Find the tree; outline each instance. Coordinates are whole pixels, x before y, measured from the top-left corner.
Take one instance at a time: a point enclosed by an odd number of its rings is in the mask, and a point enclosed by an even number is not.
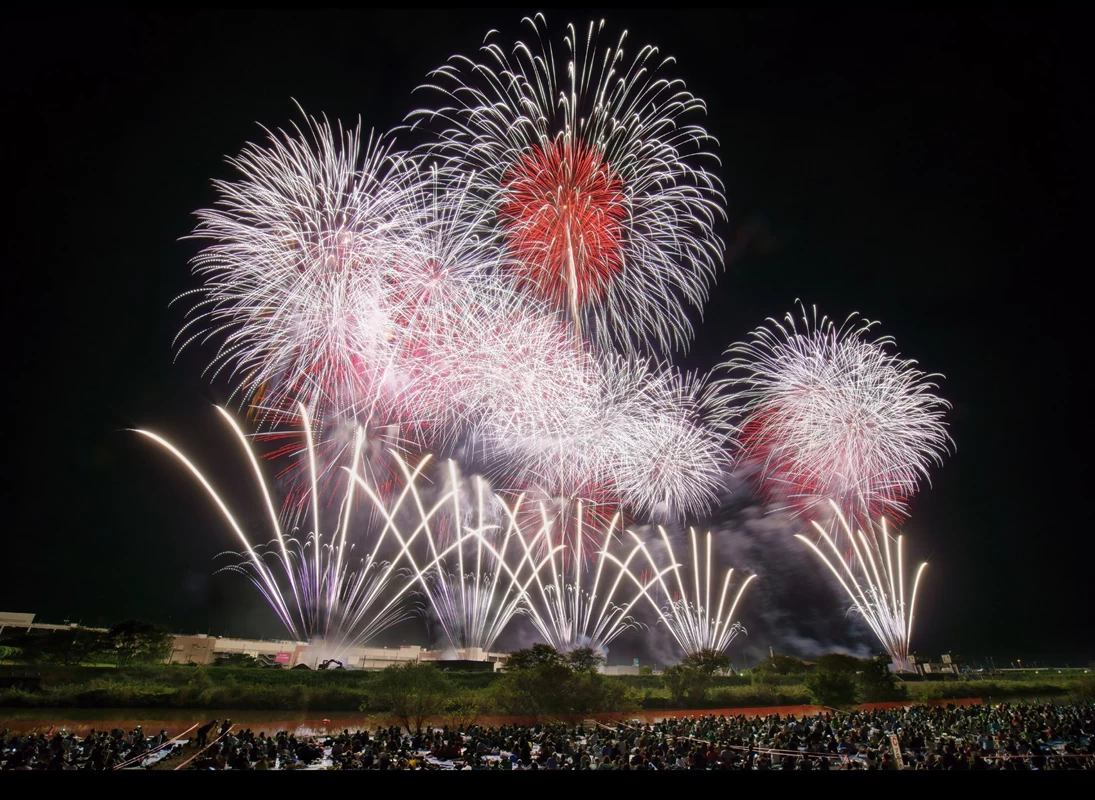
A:
[[[23,654],[23,650],[19,647],[4,645],[0,645],[0,662],[10,659],[22,658]]]
[[[428,718],[439,715],[455,693],[452,684],[446,676],[432,665],[410,662],[400,665],[391,665],[380,672],[373,689],[376,702],[402,722],[406,730],[419,733]],[[366,710],[366,704],[362,704],[361,710]]]
[[[94,661],[110,651],[112,643],[108,634],[88,629],[77,628],[66,631],[51,631],[49,649],[54,659],[65,666],[77,665]]]
[[[69,666],[90,662],[112,650],[108,635],[101,632],[82,628],[67,628],[56,630],[29,630],[7,642],[20,652],[27,663],[51,662]]]
[[[593,670],[577,671],[564,661],[558,663],[545,662],[524,669],[508,671],[491,688],[494,707],[501,713],[538,718],[584,715],[602,712],[625,712],[635,710],[639,706],[638,695],[622,682],[610,680]]]
[[[585,647],[572,650],[566,655],[566,660],[569,666],[577,672],[597,672],[600,666],[604,664],[606,660],[604,656],[600,654],[592,648]]]
[[[774,655],[757,665],[754,669],[757,673],[773,675],[783,675],[802,674],[807,672],[807,666],[801,661],[791,657],[779,655]]]
[[[558,663],[545,662],[534,663],[519,669],[507,669],[502,678],[494,683],[491,690],[495,706],[505,714],[536,717],[553,716],[571,714],[576,704],[573,683],[576,672],[561,659]]]
[[[505,671],[511,672],[534,669],[543,665],[565,665],[567,660],[557,649],[545,643],[537,643],[530,648],[513,651],[508,657],[504,666]]]
[[[705,697],[712,680],[710,674],[694,667],[683,664],[679,664],[665,669],[662,674],[662,684],[669,692],[672,699],[675,703],[682,704],[686,701],[695,704],[701,703]]]
[[[904,699],[907,695],[907,688],[903,685],[898,687],[896,677],[888,668],[889,658],[875,658],[860,662],[861,669],[856,679],[861,701],[866,702],[878,702]]]
[[[806,677],[804,682],[814,701],[820,705],[831,706],[841,706],[853,703],[856,695],[856,684],[854,675],[844,672],[816,671]]]
[[[864,666],[864,661],[851,655],[836,653],[831,653],[820,656],[815,663],[815,671],[822,672],[844,673],[853,675],[861,671]]]
[[[128,620],[114,624],[111,628],[108,635],[118,667],[125,667],[137,663],[162,663],[170,655],[173,638],[172,634],[165,629],[153,623],[141,620]]]
[[[639,667],[639,676],[649,676],[653,675],[653,667],[650,665],[643,665]]]
[[[732,662],[728,654],[720,650],[709,648],[689,654],[681,663],[686,666],[691,667],[709,675],[719,672],[725,672],[731,668]]]
[[[483,711],[483,705],[479,698],[474,694],[466,692],[449,698],[445,701],[443,710],[445,722],[451,729],[464,730],[475,724]]]

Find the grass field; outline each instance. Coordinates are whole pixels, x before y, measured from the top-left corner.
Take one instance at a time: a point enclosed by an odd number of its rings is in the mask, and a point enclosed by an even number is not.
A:
[[[106,667],[43,667],[37,670],[43,677],[42,691],[0,690],[0,708],[221,708],[299,711],[356,711],[364,702],[368,711],[384,711],[369,704],[370,687],[377,673],[362,671],[271,670],[172,666],[147,666],[122,669]],[[1091,678],[1045,673],[1025,679],[924,682],[907,684],[910,700],[978,698],[990,701],[1012,698],[1049,698],[1091,692]],[[702,707],[719,708],[801,705],[812,702],[806,687],[789,679],[777,684],[753,684],[747,677],[716,678]],[[643,709],[665,709],[674,707],[658,676],[622,676],[608,678],[628,685],[638,693]],[[485,698],[486,690],[499,676],[485,672],[449,673],[450,680],[463,692]]]

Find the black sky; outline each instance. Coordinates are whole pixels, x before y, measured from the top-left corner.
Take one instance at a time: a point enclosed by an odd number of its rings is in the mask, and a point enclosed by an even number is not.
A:
[[[916,636],[917,650],[1006,659],[1094,658],[1087,484],[1090,479],[1089,354],[1085,278],[1090,268],[1091,166],[1090,17],[1066,13],[602,12],[549,12],[552,28],[605,15],[612,33],[627,26],[632,48],[650,42],[678,58],[677,72],[710,107],[706,128],[719,139],[731,221],[721,230],[733,252],[684,367],[708,368],[726,346],[800,298],[838,319],[860,310],[929,371],[943,373],[957,451],[915,500],[906,530],[931,564]],[[0,609],[89,622],[141,615],[187,630],[273,635],[278,629],[254,592],[237,575],[213,575],[212,557],[232,544],[203,496],[172,464],[122,429],[144,425],[170,435],[227,482],[234,465],[218,453],[226,438],[210,406],[226,395],[200,375],[209,353],[194,351],[173,364],[171,340],[183,317],[171,298],[198,284],[189,274],[191,212],[214,201],[210,178],[231,176],[222,159],[262,135],[256,123],[277,127],[297,119],[293,97],[308,111],[388,130],[418,103],[411,90],[452,53],[472,53],[491,27],[520,36],[522,11],[293,12],[21,12],[13,16],[3,52],[6,213],[3,357],[7,408],[4,558],[0,563]],[[791,580],[767,589],[787,614],[813,606],[815,585]],[[764,616],[746,616],[752,639],[764,642]],[[396,635],[410,642],[423,639],[413,627]]]

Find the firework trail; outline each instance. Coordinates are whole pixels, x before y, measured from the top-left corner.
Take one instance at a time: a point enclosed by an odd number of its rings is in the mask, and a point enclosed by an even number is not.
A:
[[[185,455],[162,437],[144,430],[135,431],[160,444],[192,472],[215,503],[242,544],[241,562],[226,569],[243,573],[253,582],[292,636],[298,640],[322,640],[336,657],[351,647],[365,643],[384,630],[414,616],[413,604],[407,602],[410,590],[420,579],[421,571],[435,566],[431,560],[419,567],[412,555],[412,546],[430,520],[425,516],[409,535],[404,535],[395,520],[430,458],[423,458],[413,470],[397,457],[406,484],[390,512],[376,492],[354,469],[331,533],[323,534],[314,467],[312,473],[312,530],[301,539],[284,533],[257,459],[240,428],[225,410],[218,407],[246,452],[260,487],[274,536],[268,544],[253,544],[214,487]],[[365,494],[384,519],[384,525],[367,532],[372,545],[368,553],[354,558],[358,531],[350,527],[356,489]],[[460,538],[436,555],[441,559],[464,542]],[[381,552],[398,547],[397,555],[385,561]],[[307,427],[308,413],[302,406],[300,413]],[[314,446],[308,449],[314,465]]]
[[[429,87],[443,94],[442,107],[415,111],[407,119],[434,129],[438,138],[425,150],[430,157],[473,174],[472,195],[496,216],[498,230],[512,259],[505,269],[509,279],[531,295],[550,303],[597,342],[642,349],[654,343],[663,349],[685,346],[693,334],[683,305],[702,308],[722,258],[723,246],[712,227],[724,215],[721,183],[704,166],[717,160],[704,150],[713,141],[702,128],[684,119],[705,112],[705,105],[686,90],[682,81],[660,76],[674,60],[660,57],[655,47],[643,47],[629,61],[624,54],[625,31],[614,46],[597,47],[604,23],[591,24],[583,36],[572,24],[563,39],[566,55],[557,61],[543,15],[528,20],[537,41],[530,45],[517,41],[510,56],[488,33],[481,63],[458,55],[432,74]]]
[[[643,582],[631,569],[632,562],[644,550],[640,541],[621,559],[613,551],[619,549],[620,515],[616,514],[607,526],[589,529],[579,500],[573,531],[563,542],[553,530],[554,522],[545,506],[540,507],[541,520],[538,526],[520,522],[520,507],[525,498],[521,494],[512,506],[505,506],[511,528],[506,538],[515,537],[518,546],[512,549],[519,561],[516,568],[509,566],[513,559],[498,558],[504,569],[522,589],[525,599],[519,611],[526,615],[546,642],[564,653],[578,647],[589,647],[604,652],[613,640],[627,630],[641,626],[630,614],[635,604],[672,566],[658,571],[652,579]],[[594,559],[581,558],[587,536],[598,544]],[[574,554],[568,560],[562,557],[568,549]],[[530,576],[520,582],[527,566]],[[635,594],[624,594],[633,585]]]
[[[866,622],[890,656],[897,669],[910,671],[909,652],[918,587],[927,562],[920,564],[913,580],[910,600],[906,603],[903,557],[903,537],[899,535],[894,539],[889,533],[885,516],[880,519],[878,530],[868,525],[869,535],[860,530],[857,535],[836,503],[832,502],[832,509],[855,553],[854,560],[844,559],[827,530],[815,520],[812,524],[831,554],[831,558],[820,548],[803,535],[796,534],[827,566],[851,600],[854,608]]]
[[[664,580],[658,579],[656,587],[667,600],[660,606],[649,592],[647,597],[668,629],[688,656],[709,649],[726,652],[739,632],[746,632],[739,622],[734,621],[735,612],[745,590],[756,575],[747,576],[727,606],[734,569],[727,570],[717,595],[717,606],[713,606],[712,583],[712,534],[707,532],[705,558],[701,560],[696,531],[690,528],[692,561],[690,569],[693,585],[689,591],[665,529],[659,526],[659,531],[675,575],[676,591],[669,587]],[[646,549],[651,568],[656,570],[657,566]]]
[[[429,568],[419,573],[430,606],[453,648],[459,650],[478,648],[488,652],[519,610],[524,598],[524,586],[519,582],[520,566],[516,574],[503,568],[513,536],[501,534],[504,516],[502,504],[479,475],[474,477],[474,498],[472,502],[462,501],[466,488],[458,475],[456,464],[450,460],[447,466],[449,489],[428,513],[415,488],[415,502],[426,523],[424,531],[428,547]],[[448,546],[450,541],[463,542],[454,548]]]
[[[939,464],[951,445],[943,415],[950,405],[934,393],[936,375],[926,375],[916,368],[916,362],[890,353],[892,338],[867,338],[875,323],[848,318],[840,327],[826,317],[809,316],[801,305],[801,329],[791,314],[753,332],[749,341],[731,346],[720,369],[728,374],[711,385],[723,396],[719,414],[724,425],[744,414],[741,441],[745,462],[758,466],[765,494],[801,516],[813,516],[832,499],[845,515],[899,519],[907,515],[907,503],[932,464]]]

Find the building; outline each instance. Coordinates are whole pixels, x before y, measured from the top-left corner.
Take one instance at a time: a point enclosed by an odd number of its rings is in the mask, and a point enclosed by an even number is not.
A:
[[[949,675],[958,676],[960,672],[960,659],[949,654],[943,655],[938,663],[931,662],[919,658],[914,654],[909,656],[909,663],[920,676],[940,676]]]
[[[253,640],[199,635],[176,635],[168,663],[212,665],[219,657],[232,654],[247,654],[269,665],[291,668],[303,665],[316,670],[327,660],[333,658],[347,668],[373,670],[379,670],[391,665],[410,662],[489,662],[495,672],[500,669],[509,654],[483,651],[480,647],[450,651],[432,650],[416,645],[401,645],[397,647],[368,647],[360,646],[337,650],[320,640],[309,642],[285,640]]]
[[[40,630],[52,630],[83,629],[106,633],[107,628],[94,628],[82,626],[78,623],[71,623],[66,620],[63,624],[34,622],[35,614],[26,613],[0,612],[0,635],[7,629]]]
[[[267,665],[291,668],[303,665],[315,670],[328,659],[335,658],[347,668],[379,670],[391,665],[410,662],[490,662],[494,671],[499,670],[509,655],[505,653],[487,652],[480,648],[441,651],[428,649],[417,645],[403,645],[396,647],[354,647],[336,650],[320,640],[309,642],[286,640],[258,640],[211,636],[204,634],[176,634],[166,664],[212,665],[221,657],[234,654],[246,654]],[[7,628],[30,630],[62,630],[83,628],[76,623],[52,624],[34,622],[35,614],[0,612],[0,634]],[[107,631],[98,628],[90,630]]]

